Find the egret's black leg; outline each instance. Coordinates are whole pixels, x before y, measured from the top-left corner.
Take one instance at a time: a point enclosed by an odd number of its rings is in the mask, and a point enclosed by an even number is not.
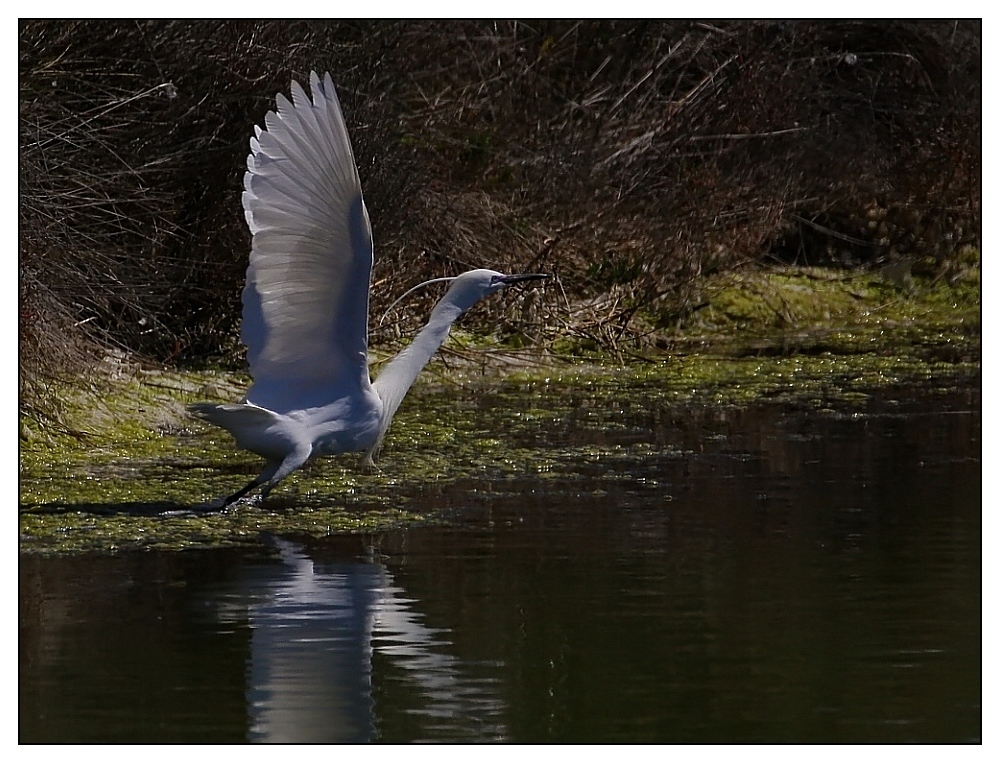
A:
[[[225,499],[221,508],[225,508],[239,500],[253,490],[271,481],[283,462],[277,461],[269,461],[262,473],[240,490]],[[264,494],[273,486],[274,482],[267,487],[265,487]]]
[[[240,490],[226,498],[223,503],[222,508],[225,508],[239,500],[266,481],[261,475],[253,480]]]

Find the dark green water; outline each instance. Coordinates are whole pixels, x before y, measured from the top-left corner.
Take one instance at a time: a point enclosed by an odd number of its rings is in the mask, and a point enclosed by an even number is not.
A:
[[[20,562],[20,742],[412,741],[419,740],[542,742],[961,742],[981,739],[981,487],[979,390],[956,394],[897,391],[836,411],[799,410],[777,405],[732,410],[621,408],[607,427],[584,398],[558,431],[516,430],[517,445],[580,454],[593,442],[596,455],[547,473],[423,488],[420,509],[452,508],[456,524],[369,537],[270,540],[270,550],[48,557],[23,555]],[[482,427],[504,438],[504,417],[483,400]]]

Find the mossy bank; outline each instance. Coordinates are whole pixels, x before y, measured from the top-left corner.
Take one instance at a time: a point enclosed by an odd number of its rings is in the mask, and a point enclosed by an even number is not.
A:
[[[149,370],[112,360],[90,386],[64,390],[66,432],[22,430],[20,456],[20,527],[22,552],[48,553],[259,544],[266,534],[318,536],[345,533],[378,534],[389,529],[452,519],[461,501],[435,501],[445,486],[463,484],[469,490],[505,491],[524,477],[539,481],[570,474],[582,460],[612,455],[626,463],[656,445],[634,432],[627,449],[594,436],[592,444],[553,448],[547,436],[571,416],[605,432],[636,422],[638,411],[764,404],[806,406],[819,412],[852,410],[879,389],[913,386],[945,392],[980,385],[980,283],[977,265],[951,278],[905,278],[814,269],[786,269],[720,276],[700,284],[696,309],[678,326],[668,307],[637,317],[634,335],[619,347],[618,358],[596,352],[585,339],[559,338],[527,362],[510,363],[505,347],[469,348],[434,361],[418,381],[394,422],[376,472],[362,471],[357,455],[319,460],[292,476],[262,505],[241,503],[221,513],[210,505],[258,472],[260,459],[235,449],[226,433],[190,420],[184,406],[194,401],[238,399],[247,379],[228,373]],[[481,362],[467,362],[473,352]]]

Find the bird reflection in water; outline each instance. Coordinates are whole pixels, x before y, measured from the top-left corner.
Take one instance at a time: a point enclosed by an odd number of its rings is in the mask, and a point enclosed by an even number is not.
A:
[[[386,713],[408,714],[415,739],[500,741],[505,737],[498,677],[501,666],[474,665],[457,658],[446,631],[427,626],[416,609],[418,602],[404,594],[385,565],[375,561],[315,561],[297,543],[275,538],[270,541],[280,555],[281,563],[246,567],[235,587],[218,593],[214,606],[222,623],[250,626],[250,650],[245,679],[250,741],[297,743],[363,742],[381,739],[378,718]],[[411,690],[393,693],[394,708],[378,708],[375,687],[381,678],[407,682]],[[373,670],[373,656],[385,670]]]

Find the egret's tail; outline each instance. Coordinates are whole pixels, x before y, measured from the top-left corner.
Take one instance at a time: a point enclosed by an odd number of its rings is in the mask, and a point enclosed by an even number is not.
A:
[[[198,403],[188,406],[188,411],[196,417],[227,430],[239,439],[240,434],[247,431],[258,431],[267,427],[274,420],[274,414],[270,411],[250,404],[238,403],[215,404],[211,403]]]

